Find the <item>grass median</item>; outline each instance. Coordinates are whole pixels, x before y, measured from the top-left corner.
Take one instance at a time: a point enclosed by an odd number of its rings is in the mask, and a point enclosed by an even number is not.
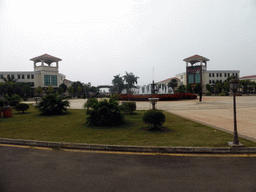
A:
[[[34,106],[30,105],[30,109],[24,114],[13,110],[13,118],[0,118],[0,138],[24,139],[29,140],[54,141],[59,142],[81,143],[94,144],[125,145],[152,146],[173,146],[196,147],[226,147],[228,141],[233,141],[233,135],[212,128],[183,118],[170,113],[164,112],[166,119],[163,130],[159,131],[149,131],[144,123],[143,124],[142,118],[145,111],[137,111],[133,114],[125,114],[125,124],[117,127],[91,127],[86,124],[86,111],[79,109],[69,109],[67,114],[56,116],[41,116],[38,111]],[[240,138],[239,141],[248,147],[255,147],[256,143]]]

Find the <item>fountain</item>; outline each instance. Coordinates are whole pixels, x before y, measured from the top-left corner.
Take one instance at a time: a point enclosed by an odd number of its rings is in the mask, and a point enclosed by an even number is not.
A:
[[[159,102],[159,98],[148,98],[148,99],[152,105],[152,109],[155,110],[156,108],[155,109],[155,104],[156,104],[158,100]],[[155,89],[155,84],[153,79],[153,83],[150,85],[152,85],[151,89],[151,93],[154,94],[156,93],[157,89]]]

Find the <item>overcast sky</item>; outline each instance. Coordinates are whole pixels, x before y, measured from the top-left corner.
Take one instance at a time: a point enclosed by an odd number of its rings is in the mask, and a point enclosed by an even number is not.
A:
[[[240,76],[256,75],[256,0],[42,0],[0,0],[0,71],[33,71],[33,62],[28,59],[47,53],[62,59],[59,65],[59,72],[66,75],[66,78],[72,81],[90,82],[95,86],[105,84],[111,84],[114,75],[124,75],[125,71],[132,72],[139,77],[138,85],[143,85],[151,83],[154,77],[155,82],[173,77],[179,73],[185,72],[185,63],[182,59],[198,54],[211,60],[208,63],[208,70],[240,70]]]

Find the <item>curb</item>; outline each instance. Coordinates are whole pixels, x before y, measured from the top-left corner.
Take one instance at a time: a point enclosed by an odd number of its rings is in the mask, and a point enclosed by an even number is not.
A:
[[[168,147],[162,146],[158,147],[154,146],[136,146],[114,145],[110,145],[90,144],[86,144],[58,142],[51,142],[32,140],[9,139],[0,138],[0,144],[21,145],[29,146],[34,147],[43,147],[61,149],[68,149],[87,150],[110,151],[132,152],[163,153],[175,153],[198,154],[256,154],[256,147],[200,147]]]

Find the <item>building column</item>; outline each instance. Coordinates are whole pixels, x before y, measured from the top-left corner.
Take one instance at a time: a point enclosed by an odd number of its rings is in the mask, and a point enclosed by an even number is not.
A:
[[[41,66],[44,66],[44,60],[40,60],[41,62]]]

